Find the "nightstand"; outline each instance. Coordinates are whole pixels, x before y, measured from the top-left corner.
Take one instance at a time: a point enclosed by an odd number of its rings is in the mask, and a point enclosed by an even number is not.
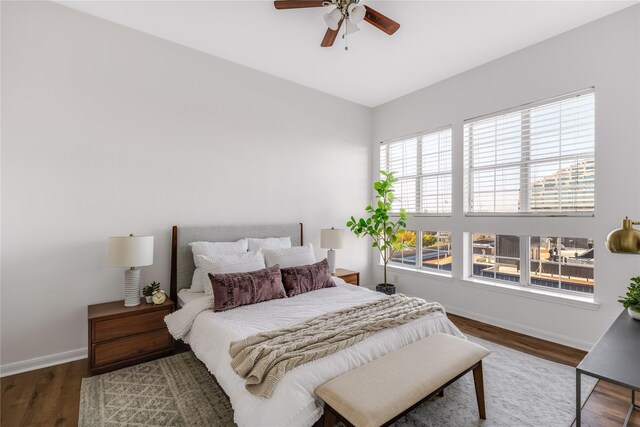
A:
[[[167,329],[164,317],[174,311],[174,303],[168,297],[162,305],[147,304],[143,298],[139,306],[131,307],[124,307],[124,301],[118,301],[88,306],[89,362],[89,370],[93,373],[100,373],[132,365],[167,355],[173,350],[174,342]]]
[[[342,279],[346,282],[353,285],[359,286],[359,272],[341,268],[336,268],[335,274],[333,275]]]

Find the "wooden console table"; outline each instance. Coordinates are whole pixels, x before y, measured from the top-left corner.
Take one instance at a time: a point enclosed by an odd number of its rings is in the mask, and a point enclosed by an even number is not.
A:
[[[625,309],[577,367],[576,372],[576,427],[581,426],[581,375],[587,375],[631,389],[631,403],[623,427],[627,426],[634,409],[640,410],[640,406],[636,402],[635,393],[640,391],[640,321],[632,319]]]

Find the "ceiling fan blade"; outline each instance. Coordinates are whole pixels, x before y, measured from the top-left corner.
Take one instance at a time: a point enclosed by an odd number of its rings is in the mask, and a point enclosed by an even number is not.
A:
[[[368,22],[377,28],[390,35],[394,34],[401,26],[396,22],[377,11],[365,5],[366,12],[364,20]]]
[[[276,9],[295,9],[299,8],[320,7],[324,6],[324,0],[277,0],[273,2]]]
[[[344,19],[341,19],[338,24],[338,28],[335,30],[330,29],[332,28],[328,28],[322,41],[321,46],[322,47],[330,47],[333,45],[336,38],[340,29]]]

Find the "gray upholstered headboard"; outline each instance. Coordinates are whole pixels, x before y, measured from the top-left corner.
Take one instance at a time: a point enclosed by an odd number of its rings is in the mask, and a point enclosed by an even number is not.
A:
[[[190,286],[195,267],[191,249],[188,243],[196,241],[225,242],[235,241],[247,237],[263,238],[270,237],[283,237],[290,236],[293,247],[303,245],[303,223],[293,224],[256,225],[236,226],[193,226],[183,227],[173,226],[172,234],[171,275],[170,298],[177,303],[177,294],[179,290]]]

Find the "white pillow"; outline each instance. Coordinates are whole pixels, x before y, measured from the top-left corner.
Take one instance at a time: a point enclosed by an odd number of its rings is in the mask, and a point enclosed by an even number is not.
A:
[[[264,255],[267,267],[271,267],[279,263],[280,268],[286,268],[314,264],[316,261],[313,248],[311,244],[306,244],[308,245],[287,248],[275,249],[264,249]]]
[[[189,243],[190,248],[191,247],[194,259],[194,263],[198,266],[196,257],[199,255],[210,257],[222,255],[242,253],[246,253],[248,249],[248,240],[243,238],[235,242],[210,242],[198,241]]]
[[[213,294],[211,282],[208,276],[209,273],[214,274],[221,274],[247,272],[255,271],[266,268],[264,258],[262,251],[248,252],[240,254],[221,255],[212,257],[206,257],[202,255],[197,256],[199,264],[202,266],[194,271],[194,280],[198,275],[206,296]]]
[[[203,274],[203,269],[199,268],[196,268],[192,277],[192,282],[189,291],[195,293],[200,293],[204,292],[205,278],[209,277]]]
[[[260,249],[270,249],[291,248],[291,237],[281,237],[277,238],[248,238],[248,251],[256,251]]]

